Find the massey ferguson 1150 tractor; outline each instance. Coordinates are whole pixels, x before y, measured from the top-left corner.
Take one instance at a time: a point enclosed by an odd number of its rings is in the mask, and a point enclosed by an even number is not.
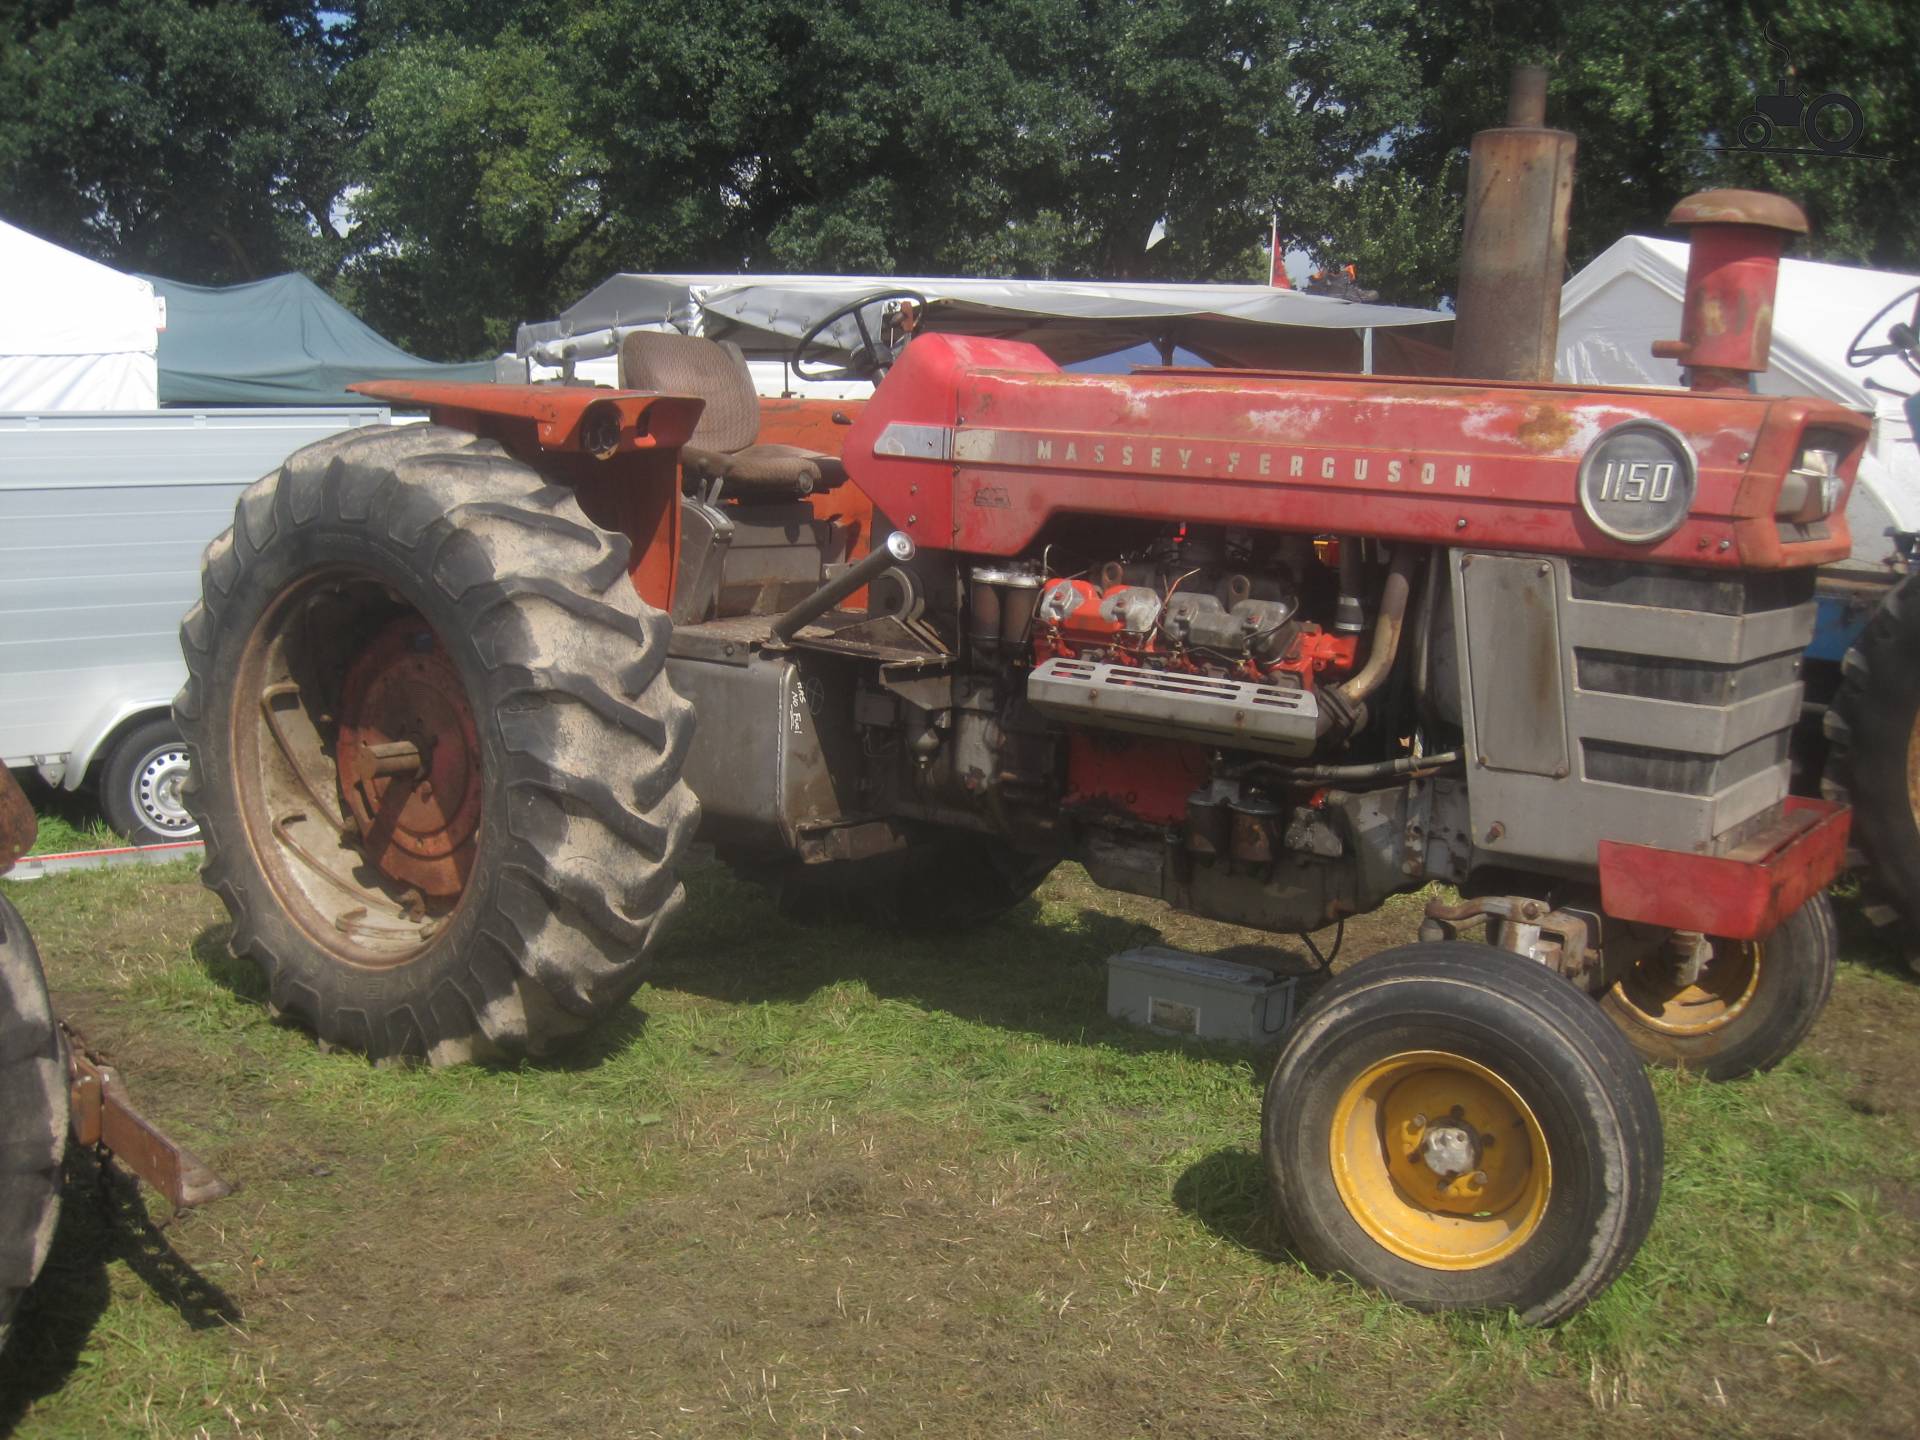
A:
[[[1570,1314],[1616,1277],[1646,1236],[1662,1179],[1662,1129],[1642,1058],[1730,1077],[1778,1062],[1806,1033],[1831,987],[1836,931],[1821,890],[1842,864],[1847,812],[1786,789],[1816,565],[1848,551],[1842,511],[1867,422],[1826,402],[1755,396],[1788,203],[1740,191],[1695,196],[1675,213],[1696,243],[1681,350],[1691,390],[1586,389],[1548,384],[1573,144],[1527,108],[1477,144],[1453,379],[1161,369],[1124,376],[1066,374],[1029,344],[922,332],[898,348],[864,316],[856,365],[884,374],[869,402],[756,402],[737,354],[703,338],[637,332],[625,341],[622,388],[367,384],[366,393],[432,410],[433,424],[355,431],[302,450],[244,494],[181,633],[191,676],[175,708],[195,753],[189,805],[206,830],[205,879],[232,911],[234,950],[261,965],[276,1010],[366,1055],[461,1059],[546,1051],[628,996],[683,895],[676,869],[696,835],[797,905],[891,923],[958,927],[1012,908],[1064,857],[1106,886],[1243,926],[1302,933],[1442,881],[1420,941],[1355,963],[1321,990],[1288,1036],[1266,1094],[1263,1142],[1279,1218],[1302,1257],[1419,1306],[1506,1306],[1535,1321]]]

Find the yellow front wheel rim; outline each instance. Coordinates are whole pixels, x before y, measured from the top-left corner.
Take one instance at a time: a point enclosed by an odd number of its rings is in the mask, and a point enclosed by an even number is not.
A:
[[[1692,983],[1678,984],[1673,977],[1671,961],[1660,955],[1639,962],[1614,987],[1614,994],[1646,1027],[1681,1038],[1707,1034],[1725,1027],[1747,1010],[1758,988],[1765,954],[1760,942],[1742,942],[1716,938],[1711,941],[1712,954],[1703,973]]]
[[[1334,1183],[1353,1220],[1376,1242],[1399,1258],[1442,1271],[1474,1270],[1497,1262],[1522,1247],[1541,1225],[1551,1188],[1551,1157],[1539,1122],[1516,1090],[1493,1070],[1464,1057],[1441,1051],[1401,1052],[1369,1067],[1346,1086],[1336,1107],[1329,1140]]]

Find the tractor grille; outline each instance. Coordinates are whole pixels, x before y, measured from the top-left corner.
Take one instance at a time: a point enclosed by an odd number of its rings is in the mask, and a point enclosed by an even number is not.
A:
[[[1455,553],[1456,611],[1467,659],[1469,737],[1474,764],[1470,794],[1477,843],[1498,854],[1584,866],[1592,864],[1600,838],[1692,851],[1721,850],[1736,827],[1776,803],[1788,790],[1788,739],[1801,707],[1800,653],[1811,638],[1814,616],[1812,572],[1729,574],[1592,561]]]

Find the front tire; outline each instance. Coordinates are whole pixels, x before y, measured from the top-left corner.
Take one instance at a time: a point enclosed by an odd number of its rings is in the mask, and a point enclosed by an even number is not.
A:
[[[1532,1324],[1572,1315],[1606,1288],[1637,1252],[1651,1225],[1662,1181],[1662,1127],[1653,1092],[1633,1053],[1581,993],[1535,963],[1479,943],[1419,943],[1381,953],[1347,970],[1310,1003],[1283,1050],[1264,1097],[1263,1146],[1279,1217],[1302,1258],[1322,1271],[1343,1273],[1417,1309],[1511,1309]]]
[[[574,498],[485,439],[431,425],[353,431],[303,449],[241,496],[233,528],[208,547],[201,600],[181,626],[189,678],[174,707],[194,754],[187,799],[208,844],[203,876],[233,916],[232,949],[261,967],[273,1006],[331,1043],[379,1057],[423,1055],[438,1063],[542,1053],[587,1027],[639,985],[645,956],[684,897],[676,868],[697,824],[697,803],[679,778],[694,718],[665,678],[668,620],[640,601],[628,578],[629,542],[590,524]]]
[[[5,1348],[19,1301],[40,1271],[51,1244],[59,1211],[62,1163],[70,1126],[64,1049],[52,1015],[37,950],[16,908],[0,895],[0,1105],[0,1351]]]
[[[1716,1082],[1735,1079],[1778,1065],[1804,1040],[1830,998],[1837,964],[1837,925],[1825,894],[1814,896],[1761,941],[1743,942],[1712,938],[1712,953],[1702,973],[1687,982],[1673,978],[1671,958],[1656,949],[1601,996],[1601,1007],[1646,1063],[1684,1067]]]

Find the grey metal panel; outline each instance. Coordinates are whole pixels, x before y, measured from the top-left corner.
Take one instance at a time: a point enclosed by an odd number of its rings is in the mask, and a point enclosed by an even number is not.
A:
[[[1557,618],[1555,573],[1550,563],[1529,559],[1482,555],[1463,558],[1459,574],[1467,618],[1469,694],[1476,724],[1474,753],[1480,764],[1495,770],[1563,777],[1569,770],[1565,693]]]
[[[1100,663],[1053,658],[1036,668],[1029,677],[1026,696],[1035,709],[1070,722],[1153,735],[1174,735],[1236,748],[1252,749],[1298,757],[1313,753],[1319,705],[1311,693],[1301,689]]]
[[[1760,737],[1792,726],[1798,719],[1802,703],[1801,686],[1795,684],[1724,707],[1685,704],[1661,700],[1575,690],[1572,711],[1574,727],[1582,737],[1658,746],[1704,754],[1725,754]]]
[[[1631,653],[1674,656],[1722,664],[1742,664],[1765,656],[1801,650],[1812,639],[1816,607],[1808,604],[1743,616],[1716,615],[1697,611],[1573,599],[1563,590],[1564,628],[1570,645],[1602,647]]]
[[[130,712],[167,705],[185,678],[176,639],[180,620],[198,594],[200,560],[206,545],[230,524],[238,494],[296,450],[345,428],[389,422],[386,410],[358,406],[94,413],[0,414],[0,760],[15,766],[68,755],[81,767],[108,727]]]
[[[1575,870],[1590,870],[1601,838],[1629,841],[1685,851],[1711,852],[1734,828],[1780,801],[1788,793],[1788,767],[1781,762],[1703,795],[1588,779],[1581,771],[1580,740],[1603,740],[1716,757],[1790,728],[1798,717],[1801,689],[1797,683],[1717,706],[1579,689],[1573,650],[1584,647],[1718,664],[1741,664],[1801,648],[1812,633],[1811,605],[1735,615],[1575,599],[1563,558],[1452,554],[1454,615],[1463,677],[1463,717],[1469,757],[1471,831],[1479,862],[1539,863]],[[1490,627],[1471,634],[1467,589],[1471,574],[1490,562],[1549,569],[1560,641],[1556,671],[1573,764],[1568,775],[1529,773],[1481,765],[1490,722],[1501,723],[1497,707],[1475,703],[1482,681],[1473,673],[1474,647],[1500,644]]]
[[[702,804],[701,839],[772,851],[791,850],[801,830],[839,822],[847,811],[838,792],[843,785],[850,793],[860,774],[852,721],[852,686],[834,672],[835,661],[812,656],[788,657],[757,653],[744,665],[703,660],[683,654],[670,656],[667,670],[676,691],[693,706],[697,725],[682,776]]]

